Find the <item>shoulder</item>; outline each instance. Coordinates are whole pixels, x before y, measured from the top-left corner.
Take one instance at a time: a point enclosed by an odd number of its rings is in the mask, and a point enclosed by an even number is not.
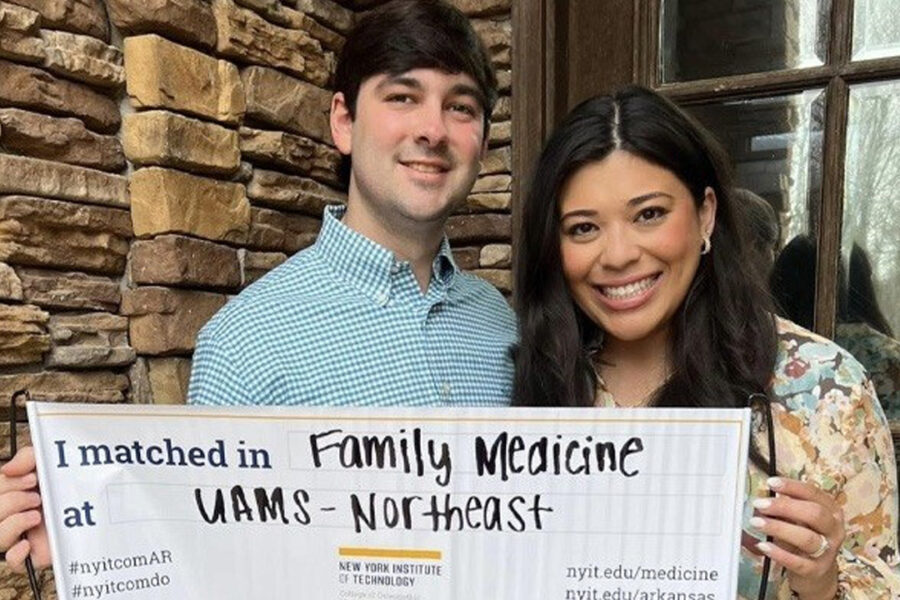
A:
[[[834,342],[785,319],[776,318],[777,348],[775,371],[775,380],[784,383],[813,378],[821,382],[823,379],[833,381],[835,385],[848,386],[864,384],[869,378],[862,364],[845,349]]]
[[[515,315],[507,301],[497,288],[478,276],[461,270],[457,275],[454,284],[454,296],[457,301],[465,303],[484,311],[490,315],[500,317],[515,323]]]

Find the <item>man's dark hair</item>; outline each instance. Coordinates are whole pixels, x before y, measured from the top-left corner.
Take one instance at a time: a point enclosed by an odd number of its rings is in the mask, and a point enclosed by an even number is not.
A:
[[[397,75],[416,68],[433,68],[449,73],[464,73],[474,80],[481,95],[480,102],[484,111],[484,126],[486,135],[491,113],[497,98],[497,81],[487,51],[466,17],[457,9],[441,0],[393,0],[365,14],[349,35],[340,55],[335,77],[335,91],[343,94],[351,116],[355,116],[356,103],[361,84],[367,79],[380,74]]]

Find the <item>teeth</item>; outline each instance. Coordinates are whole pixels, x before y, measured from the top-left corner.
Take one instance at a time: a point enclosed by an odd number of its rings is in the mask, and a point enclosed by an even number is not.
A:
[[[657,276],[653,276],[622,286],[610,287],[612,286],[601,286],[601,292],[608,297],[615,299],[626,299],[638,295],[653,286]]]
[[[414,170],[425,173],[439,173],[443,171],[441,167],[434,165],[428,165],[416,163],[409,163],[405,165]]]

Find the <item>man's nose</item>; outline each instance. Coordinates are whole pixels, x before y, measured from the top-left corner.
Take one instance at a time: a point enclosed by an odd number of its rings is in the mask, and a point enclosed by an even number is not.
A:
[[[442,145],[446,142],[448,135],[447,125],[445,121],[446,116],[442,106],[436,103],[424,103],[419,112],[417,122],[416,138],[417,142],[427,145],[429,147],[436,147]]]

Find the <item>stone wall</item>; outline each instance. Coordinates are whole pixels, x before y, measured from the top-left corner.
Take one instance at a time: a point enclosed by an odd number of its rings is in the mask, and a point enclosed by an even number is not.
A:
[[[183,403],[196,332],[228,299],[293,253],[313,243],[324,204],[345,201],[334,175],[339,156],[330,143],[327,118],[335,56],[358,15],[379,2],[368,0],[71,0],[0,0],[0,396],[5,402],[17,388],[28,388],[35,399],[65,402]],[[510,162],[511,0],[455,0],[484,38],[496,64],[503,91],[490,132],[490,151],[471,197],[449,223],[448,232],[461,267],[479,274],[506,293],[510,292],[511,182]],[[27,581],[0,566],[0,600],[27,597]],[[50,570],[42,574],[46,597],[55,598]],[[17,435],[27,444],[26,426]]]

